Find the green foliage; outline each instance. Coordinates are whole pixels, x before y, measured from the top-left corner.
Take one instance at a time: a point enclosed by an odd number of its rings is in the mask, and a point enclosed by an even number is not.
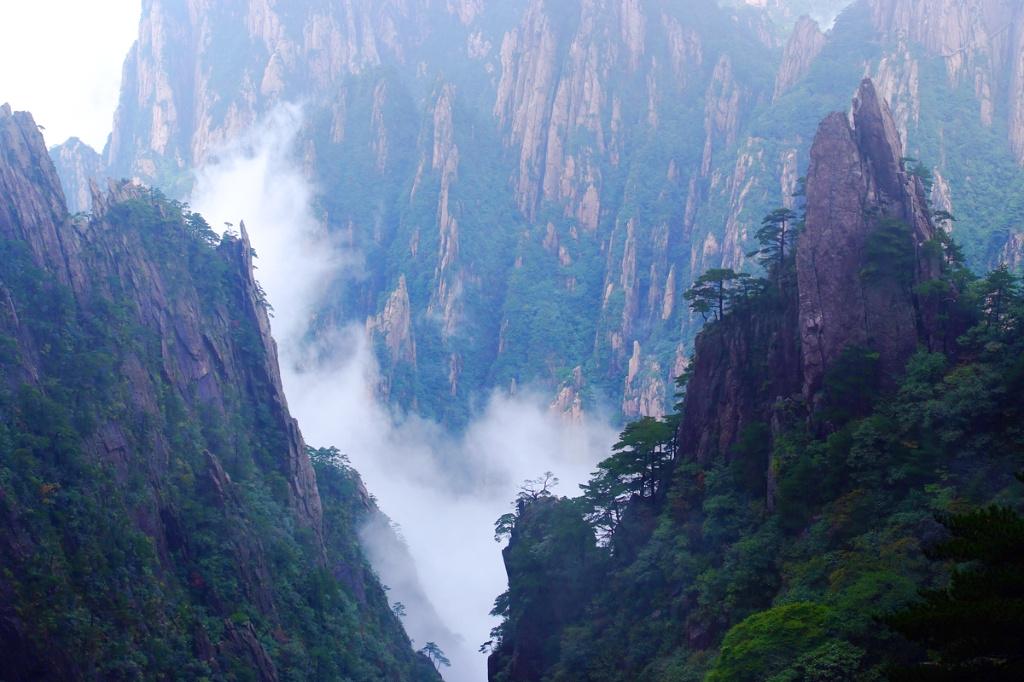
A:
[[[700,314],[706,320],[710,312],[715,320],[723,319],[727,309],[740,297],[745,297],[749,295],[750,291],[747,284],[752,276],[748,273],[738,273],[728,268],[712,268],[696,279],[693,285],[684,295],[684,299],[688,301],[691,309]]]
[[[880,388],[880,378],[878,364],[880,356],[878,352],[855,346],[846,347],[826,373],[823,382],[826,405],[819,414],[821,419],[841,425],[853,418],[867,416],[871,411],[872,406]]]
[[[492,615],[503,616],[503,622],[492,631],[494,655],[505,662],[497,674],[497,680],[507,679],[516,657],[510,657],[511,652],[522,651],[519,656],[536,658],[538,671],[558,661],[558,633],[551,630],[552,623],[569,621],[581,617],[585,607],[604,575],[605,550],[597,546],[593,530],[583,518],[575,501],[550,495],[520,497],[509,544],[505,554],[510,589],[496,599]],[[516,664],[521,675],[523,663]]]
[[[716,665],[706,679],[710,682],[734,680],[739,682],[770,679],[787,667],[795,663],[797,658],[812,651],[825,642],[827,637],[825,625],[831,611],[829,608],[811,603],[801,602],[773,608],[751,616],[731,629],[725,636]]]
[[[798,218],[797,214],[788,208],[778,208],[765,216],[755,236],[761,246],[759,250],[747,254],[748,257],[758,255],[759,261],[769,274],[778,282],[783,275],[788,263],[794,259],[795,253],[793,248],[797,231],[794,225]]]
[[[932,654],[933,662],[891,671],[890,680],[927,680],[972,679],[1003,680],[1019,679],[1024,672],[1022,629],[1024,618],[1024,519],[1013,508],[994,506],[966,513],[940,517],[940,522],[949,530],[951,537],[936,545],[929,554],[932,559],[952,561],[955,565],[948,588],[921,591],[921,602],[880,619],[910,639],[924,645]]]
[[[643,498],[652,498],[663,488],[674,457],[676,423],[673,419],[659,420],[648,416],[626,425],[613,449],[613,454],[601,462],[588,483],[579,485],[583,493],[581,502],[587,519],[605,540],[612,538],[628,503],[634,495]]]
[[[1024,301],[1024,291],[1021,287],[1020,279],[1011,273],[1005,263],[990,272],[982,279],[974,283],[972,293],[980,303],[981,310],[984,316],[986,329],[1005,331],[1012,331],[1020,326],[1024,321],[1022,305]]]
[[[439,668],[441,666],[450,667],[451,664],[448,658],[446,658],[442,650],[433,642],[427,642],[426,645],[418,652],[428,657],[435,666],[435,668]]]
[[[909,226],[901,220],[886,217],[879,221],[879,225],[866,236],[862,258],[864,265],[860,273],[865,281],[876,283],[886,280],[895,281],[906,285],[912,281],[915,265],[914,241]]]

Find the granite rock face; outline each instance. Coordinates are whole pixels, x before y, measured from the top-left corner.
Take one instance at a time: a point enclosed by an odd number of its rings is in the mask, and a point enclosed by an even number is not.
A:
[[[898,374],[919,343],[933,338],[937,330],[912,291],[915,285],[938,276],[938,264],[928,262],[919,251],[922,244],[933,236],[933,229],[925,210],[924,190],[919,179],[908,175],[901,166],[902,146],[891,115],[870,80],[864,80],[853,105],[853,128],[844,113],[830,113],[820,126],[811,150],[811,164],[808,172],[806,227],[797,251],[800,304],[800,318],[805,398],[813,404],[828,369],[850,345],[879,351],[883,378]],[[908,243],[892,245],[910,255],[910,272],[889,272],[885,266],[870,262],[869,238],[886,221],[898,221],[909,229],[896,235]]]
[[[801,346],[798,332],[798,307],[794,287],[787,296],[770,310],[760,310],[753,314],[729,315],[721,322],[708,328],[697,337],[692,373],[684,400],[683,416],[678,435],[680,453],[688,453],[701,461],[706,461],[715,453],[729,454],[740,439],[744,428],[751,423],[771,423],[778,403],[799,394],[802,384]]]
[[[803,76],[808,72],[811,64],[828,42],[827,38],[821,31],[817,22],[806,16],[802,16],[797,22],[785,46],[776,81],[774,100],[778,99]]]
[[[978,100],[980,114],[986,126],[992,125],[994,102],[993,93],[1005,88],[1006,94],[1009,142],[1018,164],[1024,164],[1024,5],[1017,2],[991,2],[987,0],[871,0],[872,21],[885,38],[903,40],[923,44],[927,52],[941,57],[945,61],[947,79],[950,85],[972,87]]]
[[[382,383],[413,387],[388,393],[391,404],[454,424],[464,424],[472,405],[499,386],[535,384],[555,399],[570,368],[582,366],[588,386],[605,393],[629,415],[670,411],[660,387],[672,385],[673,347],[690,343],[701,323],[680,301],[682,293],[709,267],[746,269],[758,219],[779,205],[790,206],[819,116],[807,117],[797,127],[770,125],[772,108],[839,109],[865,70],[874,77],[913,156],[934,167],[936,204],[957,215],[966,245],[980,220],[964,196],[977,174],[965,170],[965,147],[921,106],[937,89],[970,88],[983,124],[1008,131],[1006,147],[1024,159],[1023,20],[1018,4],[962,0],[875,0],[853,7],[835,24],[836,50],[812,19],[796,20],[782,0],[758,1],[740,11],[709,0],[682,3],[665,0],[507,0],[280,2],[265,0],[149,0],[144,6],[139,39],[125,63],[122,93],[106,161],[115,177],[135,177],[178,199],[188,198],[194,168],[214,160],[222,143],[270,116],[280,102],[304,102],[294,146],[295,160],[314,185],[322,235],[367,260],[367,278],[354,283],[340,267],[315,306],[312,334],[325,334],[381,316],[402,276],[408,285],[410,336],[418,343],[415,363],[405,351],[395,360],[381,344]],[[597,311],[566,340],[533,327],[525,299],[573,300],[557,313]],[[802,88],[808,77],[822,80],[852,32],[879,49],[862,67],[846,71],[836,88]],[[775,71],[777,32],[767,17],[796,23]],[[507,285],[509,266],[537,273],[543,285]],[[930,55],[947,66],[948,83],[930,77]],[[632,350],[637,341],[644,351],[630,380]],[[938,136],[942,149],[919,148]],[[998,227],[1020,236],[1017,224]]]
[[[806,182],[806,225],[797,245],[795,279],[782,286],[781,298],[762,310],[740,310],[699,334],[679,432],[680,451],[704,460],[714,452],[729,454],[749,423],[777,424],[779,410],[789,410],[803,402],[811,413],[822,407],[824,377],[848,348],[854,347],[877,353],[882,385],[891,385],[920,344],[937,350],[944,341],[936,308],[913,292],[917,285],[939,276],[939,263],[923,253],[922,244],[934,236],[920,179],[902,169],[902,145],[889,109],[879,97],[873,81],[864,80],[853,104],[853,126],[844,112],[832,112],[821,123],[811,148],[811,163]]]
[[[50,154],[64,190],[68,210],[72,213],[87,212],[92,208],[92,193],[90,189],[90,177],[101,181],[106,178],[107,169],[103,157],[92,148],[76,137],[73,137],[51,149]]]

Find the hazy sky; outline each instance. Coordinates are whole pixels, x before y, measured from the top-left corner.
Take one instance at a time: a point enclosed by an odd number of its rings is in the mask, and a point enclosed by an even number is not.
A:
[[[104,0],[94,3],[81,0],[3,0],[0,4],[0,103],[9,102],[15,110],[29,110],[44,129],[47,146],[58,144],[75,135],[101,152],[111,128],[113,113],[117,103],[122,63],[137,34],[142,0]]]

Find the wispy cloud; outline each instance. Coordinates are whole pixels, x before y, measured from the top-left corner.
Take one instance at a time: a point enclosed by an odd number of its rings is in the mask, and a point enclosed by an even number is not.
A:
[[[403,571],[392,542],[368,529],[363,540],[385,583],[392,587],[391,598],[406,604],[406,627],[418,647],[429,641],[439,643],[453,663],[445,678],[458,682],[485,679],[486,660],[477,650],[497,621],[488,615],[494,599],[507,585],[499,547],[493,540],[493,521],[508,510],[520,483],[550,470],[563,480],[558,493],[572,495],[609,450],[617,435],[603,420],[572,427],[547,412],[544,398],[527,390],[514,397],[493,393],[483,413],[460,436],[451,434],[438,424],[414,415],[400,415],[373,399],[378,370],[360,324],[321,336],[314,350],[299,344],[326,278],[359,266],[359,255],[331,245],[310,207],[314,192],[293,157],[294,140],[303,120],[300,107],[282,105],[262,122],[218,152],[219,162],[199,171],[192,205],[213,224],[244,219],[259,258],[257,274],[276,312],[272,327],[281,346],[282,373],[292,413],[298,418],[307,441],[318,446],[334,445],[347,454],[384,510],[402,528],[416,571]],[[431,602],[424,604],[414,595],[417,576]]]

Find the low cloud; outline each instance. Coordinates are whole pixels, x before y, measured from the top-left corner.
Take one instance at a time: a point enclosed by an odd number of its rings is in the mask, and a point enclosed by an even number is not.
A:
[[[447,680],[484,680],[486,660],[477,650],[498,620],[488,615],[495,597],[507,587],[499,545],[494,542],[494,520],[508,511],[522,481],[552,470],[561,480],[557,493],[572,495],[609,450],[617,434],[604,424],[570,426],[548,413],[540,397],[492,395],[485,412],[459,438],[451,435],[435,423],[413,415],[399,416],[371,398],[376,368],[361,329],[354,328],[336,338],[343,365],[300,373],[292,369],[286,372],[285,387],[309,443],[335,445],[348,455],[384,511],[400,526],[416,564],[417,575],[442,623],[462,640],[455,650],[445,648],[454,665]],[[433,640],[444,648],[445,633],[431,632],[431,615],[415,613],[415,600],[399,587],[386,569],[376,566],[408,612],[406,627],[418,647]]]
[[[333,271],[347,266],[344,251],[333,249],[324,227],[312,212],[312,201],[315,190],[293,159],[292,151],[295,138],[303,122],[303,109],[299,105],[283,104],[278,106],[263,120],[230,140],[211,154],[211,162],[197,171],[190,205],[218,231],[240,231],[243,220],[256,252],[256,277],[266,291],[273,309],[275,337],[283,352],[294,353],[327,276]]]
[[[360,262],[359,255],[330,244],[310,207],[314,191],[293,159],[294,140],[303,119],[300,107],[280,106],[262,122],[218,152],[219,162],[198,172],[192,204],[214,226],[243,219],[259,257],[257,275],[275,311],[273,329],[281,348],[282,371],[288,401],[310,445],[337,447],[349,456],[383,511],[400,526],[415,566],[403,566],[403,551],[387,534],[364,528],[363,542],[383,581],[391,587],[390,599],[404,603],[406,628],[418,648],[433,640],[453,662],[444,677],[455,682],[485,679],[487,659],[477,650],[498,620],[488,615],[495,597],[507,587],[500,547],[493,539],[493,522],[509,510],[520,483],[550,470],[562,480],[555,492],[571,496],[610,449],[617,433],[599,418],[573,427],[548,413],[543,395],[521,390],[515,397],[492,393],[483,412],[461,435],[453,435],[438,424],[413,414],[400,415],[373,398],[378,369],[360,325],[322,336],[312,350],[299,344],[326,279]],[[429,601],[416,594],[418,581]]]

